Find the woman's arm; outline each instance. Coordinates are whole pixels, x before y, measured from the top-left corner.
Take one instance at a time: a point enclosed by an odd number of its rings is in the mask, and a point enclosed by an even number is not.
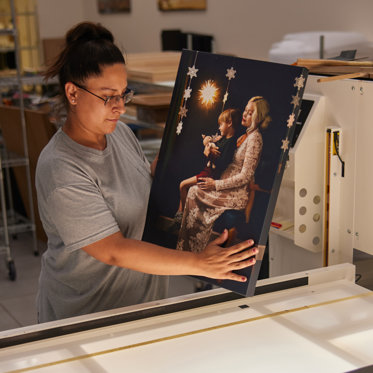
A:
[[[226,179],[215,180],[215,190],[222,190],[234,188],[242,186],[249,183],[253,177],[256,169],[259,162],[260,157],[262,148],[262,138],[260,132],[253,132],[249,138],[247,139],[245,155],[244,161],[240,172]]]
[[[243,165],[239,173],[230,177],[225,179],[215,180],[211,178],[207,177],[203,177],[199,178],[198,183],[199,188],[206,191],[218,190],[222,190],[234,188],[242,186],[248,184],[252,178],[255,172],[260,157],[262,146],[262,142],[261,135],[259,133],[254,139],[249,139],[245,152]]]
[[[127,268],[138,271],[159,275],[190,275],[203,276],[218,279],[228,279],[243,282],[247,280],[244,276],[233,273],[232,271],[241,269],[255,264],[255,259],[251,257],[257,253],[257,248],[250,248],[253,244],[252,240],[242,242],[229,248],[224,248],[218,245],[223,244],[229,236],[226,229],[217,239],[213,241],[201,253],[195,253],[170,249],[145,242],[126,238],[119,232],[111,235],[99,241],[82,248],[87,253],[97,259],[107,264]]]

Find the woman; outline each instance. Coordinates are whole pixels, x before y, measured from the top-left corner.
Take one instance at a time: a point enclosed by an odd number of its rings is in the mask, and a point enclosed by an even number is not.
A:
[[[65,47],[54,64],[45,73],[47,78],[58,76],[67,111],[67,120],[44,149],[39,158],[36,173],[36,184],[40,216],[48,238],[48,247],[42,258],[42,267],[39,281],[38,308],[39,323],[158,299],[166,296],[167,278],[159,275],[198,275],[246,282],[246,278],[231,272],[256,263],[249,257],[257,253],[257,248],[248,249],[253,243],[248,241],[224,250],[222,255],[220,246],[227,238],[227,231],[199,254],[180,252],[140,241],[143,231],[151,182],[150,167],[134,135],[126,125],[118,121],[131,95],[127,88],[127,74],[123,55],[114,43],[112,34],[101,25],[85,22],[73,28],[67,33]]]
[[[249,200],[249,185],[254,179],[254,174],[260,158],[263,143],[259,127],[266,128],[271,120],[269,114],[269,104],[263,97],[257,96],[250,99],[244,111],[241,124],[246,128],[246,133],[237,140],[237,148],[232,162],[222,174],[218,181],[211,178],[200,178],[198,184],[189,189],[177,245],[177,249],[195,252],[200,252],[208,243],[214,223],[224,211],[229,209],[244,210]]]

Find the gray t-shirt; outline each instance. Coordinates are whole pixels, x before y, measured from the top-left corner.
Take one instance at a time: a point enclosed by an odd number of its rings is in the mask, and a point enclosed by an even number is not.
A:
[[[119,231],[127,238],[141,239],[145,222],[147,206],[151,183],[150,167],[133,132],[125,124],[118,122],[115,131],[107,136],[107,147],[102,151],[83,146],[75,142],[61,130],[56,133],[40,154],[36,171],[36,184],[39,212],[44,229],[48,237],[48,247],[42,258],[42,266],[39,282],[38,305],[38,314],[39,322],[44,322],[165,298],[167,290],[167,277],[150,275],[127,269],[104,264],[79,249]]]

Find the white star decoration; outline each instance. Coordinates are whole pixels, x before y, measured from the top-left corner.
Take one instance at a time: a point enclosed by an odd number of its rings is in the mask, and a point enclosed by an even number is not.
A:
[[[182,132],[183,123],[181,120],[178,124],[176,132],[178,136],[179,134],[180,136],[181,130]]]
[[[186,117],[188,109],[187,110],[185,106],[183,107],[181,107],[179,113],[179,114],[181,118]]]
[[[296,96],[292,96],[292,99],[291,104],[295,105],[293,106],[295,107],[299,105],[300,101],[300,96],[299,98],[298,93]]]
[[[226,77],[230,80],[235,78],[236,70],[235,71],[233,67],[229,68],[231,69],[227,69],[227,72]]]
[[[180,135],[183,125],[182,118],[186,117],[187,115],[188,110],[186,107],[186,102],[191,96],[192,89],[190,87],[191,80],[195,77],[197,77],[197,73],[199,69],[196,69],[195,64],[191,67],[188,67],[188,71],[187,75],[190,77],[189,86],[185,89],[183,97],[184,101],[179,111],[180,122],[178,123],[176,131],[177,135]]]
[[[295,78],[295,82],[294,87],[297,87],[299,89],[303,88],[304,86],[305,79],[302,74],[301,76]]]
[[[187,74],[188,76],[189,74],[190,78],[197,77],[197,73],[199,69],[196,69],[194,64],[192,67],[188,67],[189,70]]]
[[[183,96],[185,100],[186,100],[191,97],[191,95],[192,89],[188,87],[189,88],[186,88],[184,92],[184,96]]]
[[[227,100],[228,96],[228,92],[227,91],[224,95],[223,99],[223,103],[225,104]]]
[[[289,140],[287,138],[284,140],[282,140],[282,144],[281,149],[285,150],[284,151],[288,149],[289,145]]]
[[[287,121],[287,126],[288,128],[292,127],[295,119],[295,115],[293,112],[289,117],[289,119]]]

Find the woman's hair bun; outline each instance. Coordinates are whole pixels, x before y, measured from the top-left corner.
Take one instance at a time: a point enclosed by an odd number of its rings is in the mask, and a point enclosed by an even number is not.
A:
[[[82,22],[68,32],[66,36],[66,44],[68,45],[74,43],[82,43],[93,40],[106,40],[113,43],[114,42],[114,38],[111,32],[100,24],[91,22]]]
[[[60,88],[61,92],[66,104],[65,86],[67,82],[75,82],[83,84],[88,77],[95,76],[99,76],[102,72],[102,66],[110,66],[118,63],[125,64],[125,60],[122,52],[115,44],[113,34],[107,29],[99,23],[87,22],[82,22],[72,28],[66,33],[65,40],[65,46],[56,58],[51,65],[49,65],[43,74],[46,79],[58,76]]]

